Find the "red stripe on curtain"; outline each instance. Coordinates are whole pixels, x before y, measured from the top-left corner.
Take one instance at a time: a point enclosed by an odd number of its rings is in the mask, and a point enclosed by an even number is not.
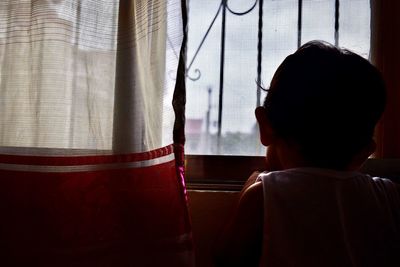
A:
[[[174,149],[170,146],[141,154],[76,157],[42,157],[38,156],[20,157],[1,155],[0,162],[10,164],[14,167],[20,165],[38,163],[42,168],[45,163],[53,168],[78,165],[86,163],[118,163],[135,162],[144,158],[149,160],[149,166],[74,172],[40,171],[20,171],[8,168],[0,169],[0,212],[1,216],[0,229],[0,266],[187,266],[191,259],[192,244],[190,224],[186,206],[183,176],[183,168],[177,167],[174,159],[154,165],[152,160],[172,155]]]
[[[39,165],[54,166],[64,166],[102,164],[120,163],[124,163],[142,161],[150,160],[169,155],[173,152],[173,144],[165,147],[145,152],[140,153],[136,153],[113,155],[80,156],[34,156],[16,155],[12,155],[0,154],[0,163],[19,164]]]

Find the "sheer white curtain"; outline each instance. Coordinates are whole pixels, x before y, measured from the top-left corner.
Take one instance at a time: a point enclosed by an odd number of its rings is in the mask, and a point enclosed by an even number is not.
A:
[[[77,0],[1,0],[0,5],[0,178],[0,266],[193,266],[193,251],[183,172],[183,130],[185,93],[183,56],[185,49],[185,0],[117,0],[111,1]]]
[[[90,149],[112,150],[116,152],[134,152],[151,150],[172,143],[173,115],[171,105],[179,53],[182,42],[182,17],[180,0],[158,1],[136,0],[138,1],[48,0],[33,1],[29,0],[8,0],[0,2],[0,146]]]

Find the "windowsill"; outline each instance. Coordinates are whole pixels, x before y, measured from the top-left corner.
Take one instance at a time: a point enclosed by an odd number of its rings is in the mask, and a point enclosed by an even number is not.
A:
[[[223,191],[240,191],[245,181],[255,171],[262,171],[264,168],[264,162],[265,158],[261,156],[228,156],[206,155],[186,155],[186,173],[187,189],[192,190]],[[379,159],[369,158],[360,170],[373,176],[377,176],[389,178],[395,182],[400,184],[400,159]]]
[[[261,171],[264,167],[264,157],[258,156],[259,157],[245,156],[228,156],[206,155],[186,155],[186,177],[188,189],[226,191],[240,191],[244,183],[253,171]]]

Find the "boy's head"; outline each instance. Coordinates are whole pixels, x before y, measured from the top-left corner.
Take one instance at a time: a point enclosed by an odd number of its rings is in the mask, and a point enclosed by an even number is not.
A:
[[[365,59],[347,50],[337,48],[327,43],[316,41],[312,41],[304,45],[293,54],[288,56],[278,68],[273,78],[263,105],[268,123],[274,135],[289,144],[293,144],[308,163],[316,167],[339,169],[346,168],[355,156],[367,146],[372,143],[374,129],[384,109],[386,96],[384,82],[378,70]]]

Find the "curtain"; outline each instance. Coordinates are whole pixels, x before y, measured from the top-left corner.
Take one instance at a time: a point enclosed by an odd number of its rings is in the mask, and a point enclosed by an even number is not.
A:
[[[371,0],[371,9],[372,13],[371,20],[371,62],[376,65],[381,72],[385,80],[387,88],[387,104],[385,112],[381,121],[377,128],[377,135],[378,145],[377,156],[385,158],[400,158],[400,122],[399,118],[400,110],[399,102],[400,98],[400,81],[399,77],[400,63],[400,53],[399,49],[400,45],[400,18],[399,14],[400,10],[400,2],[395,0]]]
[[[118,0],[111,1],[75,0],[8,0],[0,2],[0,178],[0,266],[191,266],[193,262],[191,231],[188,213],[183,168],[183,133],[185,96],[184,69],[186,13],[185,0]]]

